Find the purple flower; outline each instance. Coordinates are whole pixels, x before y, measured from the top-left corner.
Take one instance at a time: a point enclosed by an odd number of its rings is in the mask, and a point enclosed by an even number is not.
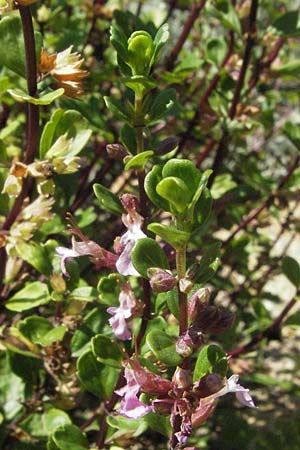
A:
[[[118,258],[115,254],[106,250],[101,247],[95,242],[87,238],[81,231],[77,226],[75,221],[69,229],[73,234],[78,236],[81,240],[80,242],[76,241],[75,237],[73,235],[71,240],[72,244],[72,248],[71,249],[64,247],[56,247],[56,253],[61,259],[61,271],[65,276],[69,276],[66,267],[66,263],[69,259],[76,258],[82,256],[90,256],[97,269],[99,269],[102,267],[106,267],[112,269],[116,269],[116,262]]]
[[[140,389],[140,386],[136,380],[134,374],[134,370],[126,367],[124,371],[124,376],[127,382],[125,386],[119,390],[115,391],[117,395],[123,397],[121,401],[120,407],[118,411],[119,414],[128,418],[137,419],[142,417],[152,411],[152,406],[144,404],[138,399],[137,395]]]
[[[208,404],[213,402],[217,398],[227,394],[228,393],[235,393],[238,400],[244,405],[252,408],[256,407],[250,394],[249,395],[249,390],[238,384],[239,376],[237,375],[232,375],[226,382],[225,386],[217,392],[209,396],[202,399],[200,403]]]
[[[126,215],[124,213],[122,217],[123,224],[127,227],[128,231],[121,237],[120,242],[123,248],[122,252],[119,257],[116,263],[116,267],[119,273],[125,276],[133,275],[134,276],[138,276],[140,275],[133,266],[131,258],[131,253],[134,246],[139,239],[147,237],[146,236],[141,229],[143,218],[136,211],[132,212]]]
[[[108,307],[107,312],[112,316],[109,320],[110,325],[111,325],[116,336],[118,338],[121,340],[126,340],[131,339],[131,334],[127,326],[126,320],[132,317],[133,311],[137,305],[137,302],[134,294],[129,287],[125,285],[119,296],[119,307]]]

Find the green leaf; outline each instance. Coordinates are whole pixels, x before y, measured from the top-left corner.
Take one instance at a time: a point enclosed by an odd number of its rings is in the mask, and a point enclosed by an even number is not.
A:
[[[130,154],[134,154],[137,152],[136,137],[135,129],[131,126],[129,124],[125,123],[120,132],[120,137],[121,141],[126,148],[127,150]]]
[[[216,0],[216,7],[209,5],[208,10],[214,14],[220,21],[224,27],[235,32],[240,35],[241,33],[241,27],[239,19],[236,11],[233,5],[230,0]]]
[[[213,63],[217,66],[220,67],[220,66],[224,59],[227,51],[227,46],[225,40],[221,38],[212,38],[207,41],[206,46],[206,52],[207,60]]]
[[[299,151],[300,149],[300,123],[298,123],[286,122],[283,127],[283,131],[284,133],[295,146]]]
[[[130,77],[128,77],[123,80],[125,85],[134,91],[138,97],[142,97],[149,91],[155,88],[159,84],[155,81],[150,79],[150,78],[138,75]]]
[[[192,197],[199,187],[199,184],[201,180],[201,172],[197,169],[192,161],[185,159],[170,159],[164,166],[162,172],[162,178],[171,177],[176,177],[182,180],[188,188],[188,189]]]
[[[273,69],[274,73],[278,76],[289,76],[298,78],[300,69],[300,59],[296,59]]]
[[[55,342],[63,341],[62,340],[66,332],[67,332],[67,327],[63,325],[61,325],[52,329],[41,338],[41,345],[46,346],[50,346]]]
[[[158,194],[156,190],[156,187],[158,184],[162,179],[162,167],[159,165],[155,165],[150,172],[146,175],[144,185],[147,195],[152,202],[160,209],[162,209],[166,211],[169,211],[169,203],[159,195]]]
[[[147,162],[152,155],[153,157],[154,152],[152,151],[144,151],[132,157],[129,158],[131,159],[126,160],[125,169],[126,170],[134,169],[139,170],[143,170]]]
[[[181,363],[182,359],[180,355],[176,351],[175,343],[175,339],[170,337],[165,333],[159,330],[152,330],[147,334],[146,339],[147,344],[158,360],[163,362],[168,366],[176,366]]]
[[[120,292],[120,284],[126,281],[120,274],[112,273],[107,276],[102,276],[99,281],[97,288],[99,292],[99,297],[101,301],[107,305],[112,306],[117,305]]]
[[[9,89],[8,92],[16,101],[21,102],[27,102],[36,105],[48,105],[64,94],[64,90],[63,88],[59,88],[59,89],[47,93],[43,95],[38,98],[33,97],[28,94],[20,89]]]
[[[173,106],[176,99],[176,93],[175,89],[171,88],[168,88],[161,91],[157,94],[156,95],[152,101],[152,102],[149,113],[149,117],[151,121],[155,121],[165,116],[169,109]]]
[[[152,59],[150,63],[150,67],[154,64],[159,60],[162,48],[167,42],[169,38],[170,35],[169,30],[169,25],[166,23],[160,27],[155,36],[153,44],[154,49],[153,52]]]
[[[294,258],[287,256],[283,258],[282,263],[282,270],[284,274],[294,286],[298,289],[300,285],[300,265]]]
[[[185,183],[179,178],[175,177],[168,177],[163,179],[159,183],[156,188],[157,193],[171,204],[171,208],[179,213],[183,213],[186,209],[190,200],[191,200],[192,194],[189,190]]]
[[[219,259],[220,252],[220,248],[221,244],[218,242],[210,245],[205,249],[202,257],[200,263],[196,263],[193,269],[193,281],[200,284],[204,284],[212,278],[215,274],[220,264],[220,257]]]
[[[0,40],[1,44],[0,49],[0,67],[5,66],[19,75],[25,78],[25,56],[24,39],[20,17],[12,15],[1,18],[0,25]],[[39,60],[43,39],[41,34],[35,31],[35,41],[37,60]]]
[[[121,215],[124,211],[121,203],[118,197],[105,187],[100,184],[94,184],[93,186],[94,192],[99,202],[99,206],[103,209],[107,211],[117,215]]]
[[[54,442],[60,450],[84,450],[89,449],[89,445],[88,441],[85,436],[80,430],[77,426],[70,424],[66,424],[56,429],[53,433],[52,438]]]
[[[118,119],[128,122],[126,121],[131,122],[132,116],[132,111],[131,111],[125,106],[123,102],[114,98],[105,96],[104,99],[106,105],[110,112],[114,115],[116,119]]]
[[[97,299],[98,295],[97,289],[93,287],[89,286],[82,286],[84,287],[79,287],[73,290],[68,296],[68,300],[73,300],[87,302],[91,302]]]
[[[131,256],[132,262],[135,268],[144,278],[148,278],[147,274],[147,270],[152,267],[158,267],[168,269],[169,267],[168,261],[166,255],[157,242],[152,239],[148,238],[143,238],[138,240],[133,249]]]
[[[196,363],[193,376],[193,381],[196,382],[207,374],[212,373],[216,373],[224,377],[226,376],[228,365],[227,359],[225,354],[223,350],[219,346],[215,345],[205,345],[199,353]]]
[[[198,225],[203,226],[205,225],[210,217],[211,212],[212,208],[212,197],[209,189],[205,188],[203,191],[201,196],[195,206],[194,215]]]
[[[279,32],[285,36],[298,36],[300,33],[300,18],[299,9],[297,9],[293,11],[289,11],[281,15],[277,18],[273,24],[273,27]]]
[[[115,429],[125,432],[130,432],[131,436],[136,437],[142,434],[146,430],[147,426],[144,420],[144,417],[140,419],[131,419],[124,417],[120,415],[109,415],[107,418],[107,422],[109,426]],[[124,450],[124,448],[123,448],[119,450]]]
[[[45,248],[40,243],[32,242],[28,243],[24,241],[17,244],[16,249],[17,253],[21,258],[32,266],[39,272],[47,276],[51,274],[52,270],[52,266],[51,261],[49,257]]]
[[[61,109],[57,109],[52,115],[50,121],[47,122],[43,130],[40,142],[40,158],[44,158],[47,154],[48,150],[50,150],[52,146],[61,136],[66,135],[66,139],[71,140],[68,147],[68,156],[74,156],[78,154],[86,144],[91,135],[91,130],[87,128],[86,122],[78,111],[72,110],[64,111]]]
[[[36,385],[38,381],[39,375],[38,377],[39,372],[43,366],[42,361],[36,358],[25,355],[12,351],[8,351],[8,358],[9,362],[12,372],[16,374],[19,377],[26,383],[30,385]]]
[[[35,315],[32,315],[19,322],[17,326],[21,333],[32,342],[36,344],[41,344],[41,339],[54,327],[49,320],[43,317]]]
[[[159,433],[164,436],[168,437],[172,431],[169,417],[161,416],[161,415],[151,412],[144,416],[144,421],[147,423],[151,430],[153,430],[158,433]]]
[[[13,296],[14,297],[9,298],[6,304],[6,308],[12,311],[22,312],[47,303],[51,300],[49,293],[48,286],[41,282],[37,281],[35,282],[27,283],[27,285]]]
[[[72,423],[68,415],[65,411],[55,408],[50,408],[43,416],[43,420],[45,428],[48,433],[48,434],[52,433],[58,428],[62,426],[71,424]]]
[[[179,230],[171,225],[166,225],[157,223],[153,223],[148,225],[147,229],[152,232],[156,234],[171,245],[176,249],[180,248],[187,243],[190,236],[190,234],[186,232]]]
[[[98,361],[91,350],[89,350],[80,356],[77,361],[77,366],[78,374],[79,378],[85,389],[91,392],[97,396],[102,399],[108,399],[111,395],[114,389],[116,381],[117,380],[119,371],[111,367],[106,366]]]
[[[213,199],[217,199],[222,197],[225,193],[231,190],[237,186],[237,184],[232,180],[232,176],[230,174],[226,173],[227,174],[217,175],[215,178],[213,184],[211,188],[211,194]]]
[[[95,355],[98,361],[104,364],[118,369],[122,368],[121,362],[123,359],[123,354],[120,348],[113,340],[106,336],[102,334],[98,334],[91,340],[93,354]]]

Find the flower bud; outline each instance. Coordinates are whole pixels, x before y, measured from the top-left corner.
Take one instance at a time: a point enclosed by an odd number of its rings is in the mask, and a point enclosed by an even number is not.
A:
[[[192,354],[193,350],[194,343],[189,334],[189,330],[183,335],[179,336],[179,337],[176,342],[176,352],[180,355],[184,357],[188,357]]]
[[[139,202],[137,197],[131,194],[123,194],[120,199],[123,206],[126,211],[130,214],[134,213],[139,207]]]
[[[175,136],[170,136],[159,143],[155,149],[155,154],[160,155],[164,155],[170,152],[175,149],[178,145],[178,138]]]
[[[146,271],[150,279],[150,284],[153,291],[157,293],[170,291],[170,290],[174,288],[177,282],[176,278],[174,277],[170,271],[164,270],[160,268],[150,268]]]
[[[110,158],[114,160],[123,160],[124,157],[128,155],[128,153],[123,145],[118,143],[112,143],[114,144],[110,144],[106,145],[106,150],[109,157]]]
[[[176,384],[177,388],[181,389],[185,389],[189,388],[192,384],[192,376],[190,370],[182,369],[181,367],[177,367],[172,379],[172,382]]]
[[[5,181],[1,194],[6,194],[11,197],[14,197],[18,196],[21,191],[22,187],[22,178],[9,174]]]
[[[198,382],[194,384],[193,390],[200,398],[204,398],[209,396],[217,392],[221,389],[224,384],[224,382],[221,376],[217,374],[213,373],[209,374],[208,374],[201,378]]]
[[[131,67],[133,75],[148,75],[150,67],[149,66],[153,53],[153,41],[151,35],[145,31],[142,30],[132,33],[128,40],[128,50],[129,58],[128,65]]]
[[[42,5],[37,11],[37,18],[38,22],[42,23],[46,23],[49,19],[51,15],[51,12],[49,8],[48,8],[44,5]]]
[[[197,320],[197,317],[202,310],[207,307],[210,294],[210,292],[208,288],[202,288],[195,292],[192,296],[189,302],[188,309],[188,316],[191,321]]]
[[[186,278],[183,278],[179,280],[179,287],[180,291],[186,294],[188,294],[193,287],[194,285],[191,281]]]

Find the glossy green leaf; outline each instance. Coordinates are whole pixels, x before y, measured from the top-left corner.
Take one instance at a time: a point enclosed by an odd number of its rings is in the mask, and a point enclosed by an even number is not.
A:
[[[120,284],[126,281],[120,274],[112,273],[107,276],[102,276],[99,281],[97,288],[99,292],[99,297],[102,303],[111,306],[117,305],[120,292]]]
[[[55,342],[63,341],[62,340],[66,332],[67,332],[67,327],[63,325],[61,325],[51,329],[51,330],[42,337],[40,341],[42,346],[50,346]]]
[[[136,154],[137,150],[135,129],[131,126],[129,124],[125,123],[123,127],[121,128],[120,133],[120,137],[121,141],[126,148],[130,154]]]
[[[225,57],[227,50],[227,46],[225,40],[222,38],[212,38],[207,41],[206,46],[206,55],[208,60],[218,66],[220,66]]]
[[[173,210],[179,213],[183,213],[187,207],[192,195],[185,183],[179,178],[173,177],[168,177],[162,179],[159,183],[156,188],[157,193],[166,200],[170,203]]]
[[[46,430],[49,434],[52,433],[58,428],[62,426],[67,425],[72,423],[68,415],[65,411],[56,408],[52,408],[45,412],[43,419],[44,425]]]
[[[166,44],[169,39],[170,34],[169,31],[169,25],[166,23],[160,27],[155,36],[153,43],[154,50],[153,51],[152,59],[150,65],[151,67],[156,62],[159,60],[163,46]]]
[[[279,32],[285,36],[299,36],[300,32],[300,18],[299,9],[295,9],[297,10],[286,12],[278,17],[273,24],[273,27]]]
[[[0,49],[0,67],[5,66],[19,75],[25,78],[25,56],[24,39],[20,17],[13,15],[7,15],[9,16],[2,17],[0,23],[0,40],[1,44]],[[35,31],[35,40],[37,59],[38,61],[43,41],[42,35]]]
[[[237,184],[232,180],[232,176],[230,174],[226,173],[226,174],[219,175],[215,177],[213,184],[211,188],[211,194],[213,199],[218,199],[222,197],[225,193],[231,190],[237,186]]]
[[[125,103],[121,101],[111,97],[109,97],[105,96],[104,99],[106,105],[110,112],[114,115],[116,119],[118,119],[131,122],[130,121],[131,117],[132,119],[132,114],[128,108],[123,104]]]
[[[116,381],[117,380],[119,371],[111,367],[105,365],[99,362],[91,350],[89,350],[80,356],[77,361],[77,365],[78,375],[81,382],[85,389],[91,392],[97,396],[102,399],[108,399],[111,395],[114,389]]]
[[[224,377],[226,376],[228,365],[227,359],[225,354],[223,350],[219,346],[215,345],[205,345],[201,350],[198,355],[194,371],[193,377],[193,381],[196,382],[207,374],[210,373],[216,373]]]
[[[125,170],[135,169],[138,170],[143,170],[146,164],[151,157],[155,153],[152,151],[145,151],[143,152],[138,154],[134,156],[127,160],[126,159]]]
[[[82,433],[78,427],[72,424],[67,424],[61,426],[54,431],[52,435],[52,438],[54,442],[60,450],[84,450],[89,449],[89,444],[85,434]]]
[[[162,167],[159,165],[155,165],[150,172],[146,175],[144,185],[147,195],[150,199],[157,207],[166,211],[170,210],[169,209],[169,202],[164,199],[157,193],[156,188],[158,184],[162,179]]]
[[[208,10],[218,18],[224,27],[237,33],[237,34],[241,34],[241,27],[239,19],[236,11],[233,5],[230,0],[216,0],[216,6],[209,5]]]
[[[20,312],[31,309],[38,306],[48,303],[51,299],[47,285],[39,281],[34,281],[36,282],[27,283],[27,285],[13,296],[9,298],[6,304],[6,308],[12,311]]]
[[[210,217],[211,212],[212,208],[212,197],[209,189],[205,187],[201,195],[201,196],[195,206],[194,212],[194,216],[196,221],[198,225],[202,226],[206,224],[206,223]]]
[[[212,278],[215,274],[220,264],[220,249],[221,243],[217,242],[212,244],[205,248],[203,255],[200,261],[200,263],[196,263],[193,268],[193,281],[200,284],[204,284]]]
[[[168,366],[177,366],[182,360],[181,356],[176,352],[175,339],[170,337],[165,333],[159,330],[154,330],[149,332],[146,337],[146,341],[149,347],[156,357],[156,358],[164,363]]]
[[[53,145],[61,136],[65,135],[70,141],[68,148],[68,156],[76,156],[87,143],[91,135],[91,130],[87,128],[86,122],[78,111],[72,110],[63,111],[62,109],[57,109],[52,115],[50,120],[45,124],[40,141],[40,157],[44,158]]]
[[[16,250],[21,258],[35,268],[39,272],[47,276],[51,274],[52,270],[52,266],[51,261],[44,246],[40,245],[39,243],[33,242],[28,242],[22,241],[16,245]]]
[[[186,244],[190,236],[190,234],[186,232],[179,230],[171,225],[167,225],[156,223],[152,223],[146,228],[150,231],[156,234],[171,245],[176,249],[181,247]]]
[[[124,84],[135,92],[137,96],[141,98],[143,96],[149,91],[157,87],[158,83],[155,81],[150,79],[150,78],[138,75],[130,77],[124,78]]]
[[[176,99],[176,93],[175,89],[171,88],[168,88],[161,91],[157,94],[156,95],[152,101],[152,102],[149,113],[149,117],[151,121],[155,121],[165,116],[167,112],[173,105]]]
[[[64,90],[63,88],[59,88],[59,89],[49,92],[37,98],[31,96],[25,92],[20,89],[9,89],[8,92],[16,101],[21,102],[27,102],[36,105],[41,105],[39,106],[47,105],[51,104],[53,102],[64,94]]]
[[[283,131],[284,133],[295,146],[299,151],[300,149],[300,123],[298,123],[286,122],[283,127]]]
[[[201,178],[201,172],[197,169],[192,161],[185,159],[170,159],[164,166],[162,172],[162,178],[171,177],[176,177],[182,180],[188,188],[188,189],[192,197],[198,188]]]
[[[91,302],[97,299],[98,295],[97,289],[93,287],[89,286],[82,286],[84,287],[79,287],[73,290],[68,296],[68,300],[73,300],[87,302]]]
[[[117,215],[121,215],[123,211],[123,208],[121,203],[118,197],[109,190],[100,184],[94,184],[93,186],[94,192],[98,200],[99,204],[100,207],[106,211],[110,212]]]
[[[37,315],[33,315],[26,318],[18,323],[18,327],[22,334],[32,342],[36,344],[41,344],[41,339],[54,327],[49,320],[43,317]]]
[[[133,249],[131,256],[132,262],[135,268],[144,278],[148,278],[147,271],[150,267],[158,267],[168,269],[169,267],[168,261],[166,255],[157,242],[152,239],[148,238],[143,238],[138,240]]]
[[[120,369],[122,367],[121,362],[124,356],[119,346],[110,338],[102,334],[98,334],[91,341],[93,353],[99,362],[101,362],[106,365]]]
[[[282,270],[284,274],[294,286],[298,289],[300,286],[300,266],[298,262],[293,258],[289,256],[287,256],[283,258],[282,263]]]

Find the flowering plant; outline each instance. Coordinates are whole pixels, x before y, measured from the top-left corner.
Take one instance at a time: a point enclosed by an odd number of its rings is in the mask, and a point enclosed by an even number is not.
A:
[[[117,8],[114,2],[92,1],[48,2],[20,1],[0,1],[0,101],[0,183],[0,294],[3,308],[0,313],[0,397],[0,445],[6,450],[83,450],[136,448],[140,439],[145,449],[152,438],[170,450],[208,448],[216,442],[223,450],[263,448],[249,424],[261,413],[249,392],[259,383],[288,390],[285,383],[263,375],[264,365],[255,351],[272,341],[280,342],[283,324],[298,326],[298,315],[285,318],[295,304],[295,292],[276,317],[267,305],[283,301],[280,295],[263,290],[265,279],[275,272],[282,272],[299,295],[300,265],[284,251],[274,259],[269,252],[289,227],[297,235],[296,213],[299,190],[299,123],[290,115],[296,107],[293,99],[284,97],[285,80],[294,77],[300,63],[287,60],[289,54],[281,53],[287,40],[293,52],[294,39],[299,33],[299,14],[270,5],[224,0],[189,2],[162,2],[166,17],[163,21],[148,2],[137,2],[137,14]],[[272,138],[278,133],[286,151],[281,168]],[[265,229],[275,218],[281,227],[274,243]],[[236,433],[226,442],[229,415]],[[238,407],[228,398],[227,393],[235,393]],[[251,353],[245,361],[238,357]]]

